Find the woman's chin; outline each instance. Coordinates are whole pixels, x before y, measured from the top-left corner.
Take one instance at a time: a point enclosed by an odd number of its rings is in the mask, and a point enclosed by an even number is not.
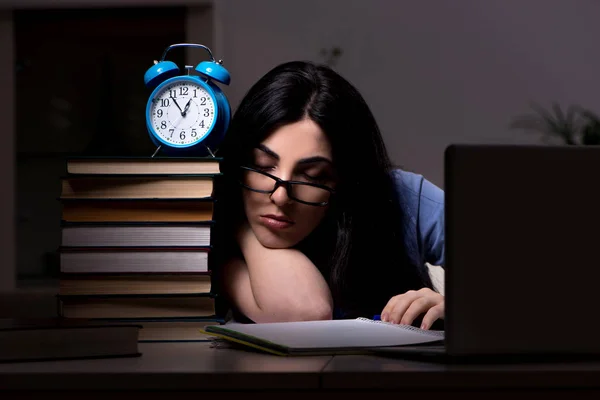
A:
[[[281,249],[290,248],[296,245],[300,240],[291,240],[288,238],[277,235],[267,229],[263,228],[255,231],[256,236],[261,245],[267,248],[276,249]]]
[[[281,238],[275,238],[271,237],[263,238],[258,237],[259,242],[266,248],[277,249],[282,249],[289,248],[293,247],[296,243],[291,242],[287,240],[285,240]]]
[[[293,246],[286,244],[288,243],[276,242],[276,243],[267,242],[262,244],[265,248],[274,249],[285,249],[290,248]]]

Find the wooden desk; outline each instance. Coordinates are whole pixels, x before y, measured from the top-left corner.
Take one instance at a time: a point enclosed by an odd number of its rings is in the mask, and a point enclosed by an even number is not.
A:
[[[212,348],[209,342],[183,343],[140,343],[141,357],[125,358],[110,358],[90,360],[50,361],[0,364],[0,389],[14,391],[47,390],[70,391],[103,391],[124,390],[133,391],[160,390],[174,391],[219,390],[295,390],[319,388],[320,373],[332,357],[311,357],[299,359],[286,358],[253,352]]]
[[[441,392],[461,392],[461,399],[484,395],[501,394],[506,396],[512,393],[547,394],[552,398],[558,398],[563,395],[586,397],[600,399],[600,362],[529,363],[515,364],[444,364],[375,356],[348,356],[335,356],[322,371],[322,389],[340,391],[364,390],[402,393],[418,392],[418,396],[439,394]]]
[[[209,343],[158,343],[139,345],[143,355],[137,358],[130,358],[0,364],[0,399],[17,398],[47,397],[49,391],[59,392],[62,399],[98,398],[111,399],[131,398],[132,392],[146,392],[142,395],[148,399],[198,396],[198,392],[223,392],[228,391],[261,392],[261,399],[273,398],[289,400],[309,396],[311,400],[331,397],[333,393],[343,393],[347,399],[362,398],[368,393],[377,392],[378,400],[412,394],[421,398],[437,398],[447,392],[459,392],[464,400],[485,395],[492,399],[518,393],[543,395],[545,399],[564,398],[600,398],[600,362],[557,363],[547,364],[446,365],[437,363],[369,356],[282,357],[241,350],[212,348]]]

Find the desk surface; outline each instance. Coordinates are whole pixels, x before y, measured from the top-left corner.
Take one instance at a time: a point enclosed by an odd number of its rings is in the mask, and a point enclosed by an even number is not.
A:
[[[464,364],[447,364],[377,356],[348,356],[335,356],[325,367],[322,374],[322,389],[383,389],[391,390],[398,389],[407,390],[411,389],[420,390],[426,389],[430,391],[454,389],[482,390],[489,389],[521,390],[526,389],[600,389],[600,361],[587,362],[535,363],[531,362],[514,364],[503,363],[499,364],[472,363]]]
[[[376,356],[281,357],[250,351],[213,347],[207,342],[193,343],[140,343],[141,357],[87,360],[35,362],[0,364],[0,390],[7,390],[142,390],[174,390],[183,391],[206,390],[268,390],[327,389],[342,390],[373,389],[392,390],[397,389],[432,390],[451,389],[476,390],[501,388],[506,389],[600,389],[600,362],[527,363],[523,364],[471,364],[455,365]]]
[[[212,390],[235,389],[269,389],[318,388],[320,373],[332,357],[308,357],[299,359],[275,356],[254,352],[223,348],[213,348],[209,342],[176,342],[174,343],[140,343],[139,348],[142,353],[141,357],[110,358],[87,360],[49,361],[0,364],[0,388],[6,390],[118,390],[122,389],[141,390]]]

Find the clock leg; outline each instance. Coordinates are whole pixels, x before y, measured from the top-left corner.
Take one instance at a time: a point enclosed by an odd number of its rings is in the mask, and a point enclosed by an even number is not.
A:
[[[160,144],[152,155],[151,157],[155,157],[159,151],[161,147],[161,146]]]
[[[211,157],[215,158],[215,154],[212,151],[209,146],[205,145],[203,146],[207,149],[208,153],[212,156]]]

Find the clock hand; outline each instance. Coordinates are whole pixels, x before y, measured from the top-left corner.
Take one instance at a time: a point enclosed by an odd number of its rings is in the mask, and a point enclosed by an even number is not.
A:
[[[181,115],[185,115],[184,110],[183,112],[181,108],[178,104],[175,98],[173,97],[171,97],[179,110],[180,110],[181,114]]]
[[[191,97],[185,106],[183,112],[182,110],[182,115],[185,116],[191,104],[192,99]]]
[[[181,115],[172,125],[176,128],[183,118],[185,117],[188,110],[191,104],[192,99],[190,98],[181,113]]]

